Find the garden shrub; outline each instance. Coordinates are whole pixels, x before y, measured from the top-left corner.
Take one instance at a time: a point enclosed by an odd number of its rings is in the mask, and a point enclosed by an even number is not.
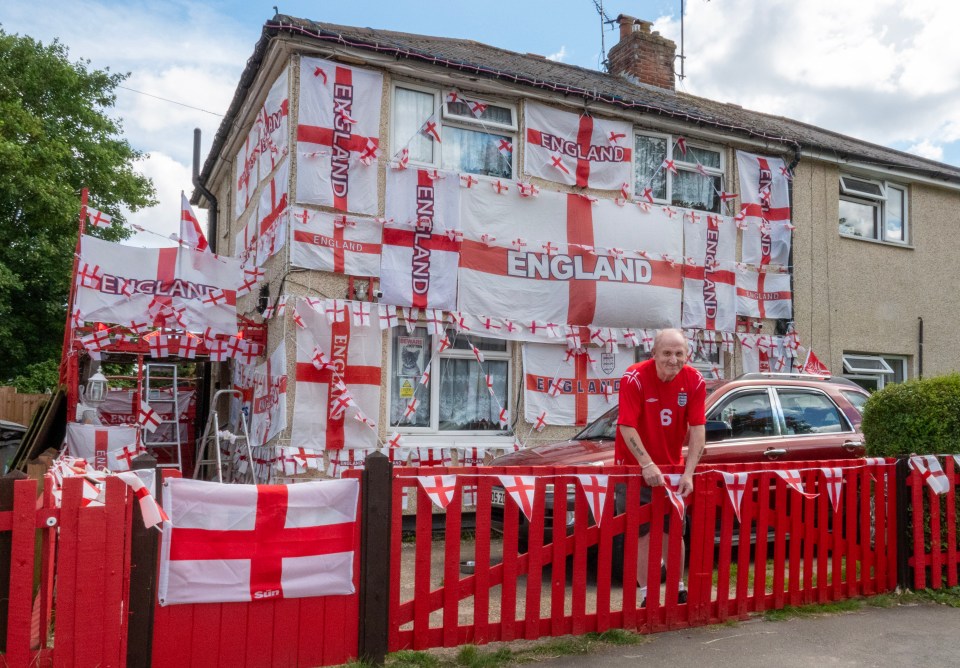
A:
[[[871,395],[865,406],[862,424],[868,456],[885,457],[914,454],[941,454],[957,452],[960,447],[960,373],[889,385]]]

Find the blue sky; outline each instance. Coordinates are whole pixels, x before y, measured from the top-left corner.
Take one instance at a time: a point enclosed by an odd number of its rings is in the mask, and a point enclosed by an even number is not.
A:
[[[276,3],[282,13],[335,23],[470,39],[521,52],[535,53],[584,67],[599,68],[602,27],[593,0],[518,1],[490,0],[479,2],[424,0],[269,1],[239,2],[218,1],[4,0],[0,5],[0,24],[5,31],[30,35],[45,42],[58,38],[70,48],[72,59],[89,58],[96,67],[131,73],[125,86],[140,92],[119,89],[117,109],[131,144],[150,154],[138,167],[155,181],[161,204],[135,216],[134,221],[156,232],[152,235],[139,234],[134,243],[157,245],[178,228],[180,189],[189,191],[193,127],[201,127],[206,151],[228,105],[245,63]],[[871,0],[686,0],[686,80],[677,86],[686,92],[808,122],[838,132],[952,164],[960,164],[960,51],[954,47],[960,4],[932,0]],[[611,18],[623,13],[655,22],[655,29],[679,43],[679,0],[603,1],[605,13]],[[607,50],[619,39],[615,25],[605,28]],[[160,100],[143,93],[183,102],[204,112]]]

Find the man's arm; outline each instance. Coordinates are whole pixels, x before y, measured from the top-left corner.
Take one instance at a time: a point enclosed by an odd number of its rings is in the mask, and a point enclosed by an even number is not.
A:
[[[687,443],[688,447],[685,463],[685,469],[678,488],[679,495],[686,497],[693,490],[693,477],[694,471],[702,455],[705,445],[705,425],[697,425],[688,427]]]
[[[636,428],[627,425],[619,424],[618,428],[628,448],[637,460],[641,467],[644,480],[649,486],[660,486],[664,484],[664,480],[659,468],[654,462],[643,446],[642,441]]]

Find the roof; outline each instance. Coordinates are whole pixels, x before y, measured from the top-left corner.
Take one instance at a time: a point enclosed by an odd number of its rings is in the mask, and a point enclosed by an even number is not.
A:
[[[937,180],[960,183],[960,168],[860,140],[788,118],[762,113],[684,93],[632,82],[621,76],[549,60],[541,56],[519,53],[464,39],[421,35],[368,28],[334,25],[279,14],[265,24],[263,34],[243,73],[234,98],[217,134],[201,175],[201,182],[206,183],[259,68],[271,39],[280,35],[297,36],[320,43],[335,44],[444,67],[482,77],[582,98],[586,102],[597,101],[755,139],[763,139],[802,149],[819,151],[841,159],[879,167],[906,171]]]

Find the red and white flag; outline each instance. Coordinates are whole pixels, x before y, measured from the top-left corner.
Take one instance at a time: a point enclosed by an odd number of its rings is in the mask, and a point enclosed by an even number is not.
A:
[[[560,345],[525,343],[523,349],[525,421],[535,423],[545,414],[543,422],[553,425],[584,425],[597,418],[612,407],[610,401],[616,401],[622,376],[635,359],[632,351],[609,353],[594,348],[583,352],[571,351]]]
[[[127,324],[134,321],[166,322],[175,312],[180,314],[186,329],[200,333],[208,328],[218,333],[233,334],[237,333],[236,292],[243,279],[240,264],[234,259],[182,248],[145,248],[126,246],[84,236],[81,241],[81,256],[86,263],[100,267],[103,275],[96,288],[79,285],[76,296],[77,306],[88,321]],[[207,298],[211,291],[222,290],[224,298],[212,305]],[[134,293],[130,296],[123,293],[125,283]]]
[[[909,460],[909,464],[910,468],[918,472],[920,476],[936,494],[940,495],[948,493],[951,485],[949,479],[943,470],[938,458],[936,455],[923,455],[921,456],[912,456]]]
[[[328,464],[325,471],[328,476],[335,478],[340,478],[342,474],[348,471],[362,470],[365,466],[365,460],[369,453],[374,451],[371,449],[343,449],[339,450],[330,450],[327,452]]]
[[[457,486],[458,475],[438,475],[436,476],[418,476],[417,480],[424,491],[428,496],[433,504],[444,510],[453,499]]]
[[[287,235],[286,227],[288,219],[289,161],[284,160],[274,175],[264,186],[259,199],[255,237],[256,258],[255,262],[256,266],[262,266],[267,259],[277,253],[284,246]]]
[[[787,273],[760,271],[737,266],[737,314],[762,319],[768,318],[787,319],[792,317],[791,275]]]
[[[518,313],[535,322],[613,327],[676,327],[680,325],[682,276],[682,221],[669,219],[660,209],[643,215],[636,207],[619,207],[609,199],[592,202],[576,194],[543,192],[538,199],[500,197],[487,188],[461,189],[463,239],[459,275],[459,310],[515,320]],[[515,239],[520,229],[526,239],[538,239],[541,243],[512,247],[507,240]],[[645,257],[634,253],[601,253],[598,249],[643,249]],[[503,245],[478,242],[484,233],[504,241]],[[543,245],[552,244],[549,253]]]
[[[114,472],[129,471],[132,467],[133,459],[147,452],[145,447],[136,443],[132,443],[117,450],[112,450],[107,453],[107,464],[106,468]]]
[[[210,252],[208,243],[197,218],[185,194],[181,190],[180,240],[190,248],[202,252]]]
[[[88,205],[86,208],[88,222],[94,227],[106,228],[111,226],[113,217]]]
[[[664,488],[668,500],[682,518],[685,512],[685,499],[679,493],[680,474],[664,474],[665,481]]]
[[[842,490],[842,486],[844,482],[844,469],[837,467],[820,468],[822,479],[821,484],[825,484],[834,513],[838,512]]]
[[[302,57],[300,63],[299,122],[297,129],[297,202],[331,207],[339,211],[377,216],[378,203],[377,169],[370,157],[376,155],[380,141],[381,98],[383,81],[381,73],[316,58]]]
[[[356,516],[359,482],[354,479],[268,486],[228,485],[185,479],[172,479],[165,483],[163,507],[170,519],[163,527],[159,584],[159,604],[234,602],[347,594],[355,592],[353,566],[357,527]]]
[[[295,207],[292,217],[292,231],[291,264],[297,267],[350,275],[380,277],[382,225],[374,219],[349,215],[309,211]]]
[[[730,502],[739,523],[741,516],[741,509],[744,493],[747,487],[747,481],[750,474],[746,472],[735,473],[721,472],[722,477],[723,477]]]
[[[132,489],[138,501],[145,526],[150,528],[170,519],[156,501],[155,496],[156,469],[145,469],[143,470],[121,472],[117,476]]]
[[[499,475],[498,479],[503,486],[506,492],[516,505],[521,510],[529,522],[532,518],[533,508],[535,496],[536,482],[536,476],[521,476]]]
[[[235,204],[234,213],[235,217],[239,217],[245,212],[251,201],[254,193],[259,183],[259,127],[255,124],[250,130],[244,142],[240,147],[234,161],[235,169],[233,188],[233,196]]]
[[[137,443],[138,428],[134,426],[109,426],[91,425],[68,422],[66,432],[67,455],[83,459],[92,464],[95,469],[107,468],[109,454]]]
[[[380,411],[381,355],[382,342],[380,329],[374,327],[353,325],[350,318],[331,323],[301,298],[296,306],[305,327],[297,329],[296,396],[291,441],[294,446],[328,450],[373,448],[377,446],[377,433],[352,417],[355,412],[368,416],[378,416]],[[319,370],[313,363],[316,348],[323,351],[329,363]],[[356,406],[345,410],[337,405],[344,392],[344,387]]]
[[[591,513],[597,526],[600,526],[603,515],[604,508],[608,497],[608,475],[591,475],[581,474],[576,476],[579,482],[588,504]]]
[[[163,417],[146,402],[143,399],[140,403],[140,408],[137,417],[137,423],[141,428],[150,433],[155,432],[162,422]]]
[[[460,191],[470,192],[478,189],[461,189],[454,174],[448,174],[441,178],[435,178],[432,172],[420,169],[388,170],[386,190],[386,217],[395,223],[384,227],[381,269],[381,286],[384,302],[404,306],[457,310],[457,276],[461,243],[451,238],[446,232],[460,229]]]
[[[808,351],[803,367],[803,373],[818,375],[831,376],[830,370],[829,370],[812,350]]]
[[[807,498],[814,498],[818,496],[818,493],[810,493],[805,491],[801,475],[799,470],[777,470],[775,472],[788,486]]]
[[[289,153],[289,85],[288,68],[284,68],[272,85],[260,110],[254,127],[258,133],[258,143],[259,173],[260,179],[266,178],[271,172]]]
[[[754,265],[773,265],[788,266],[792,230],[788,178],[785,173],[785,162],[779,158],[765,157],[738,151],[737,158],[740,182],[740,194],[746,226],[743,237],[742,250],[742,262]]]
[[[251,446],[260,446],[265,445],[285,428],[287,420],[286,409],[287,372],[286,367],[286,351],[285,342],[281,340],[278,346],[266,361],[258,366],[253,373],[253,393],[252,412],[250,418],[250,432]]]
[[[609,140],[611,136],[632,137],[632,130],[629,123],[596,118],[557,109],[529,101],[525,106],[526,129],[525,146],[525,173],[559,183],[600,189],[619,190],[622,183],[631,181],[632,155],[628,141],[622,146]]]
[[[736,228],[731,219],[711,214],[702,214],[692,211],[684,217],[685,256],[694,261],[683,266],[684,290],[682,327],[717,331],[734,331],[736,323],[736,279],[735,268]]]

